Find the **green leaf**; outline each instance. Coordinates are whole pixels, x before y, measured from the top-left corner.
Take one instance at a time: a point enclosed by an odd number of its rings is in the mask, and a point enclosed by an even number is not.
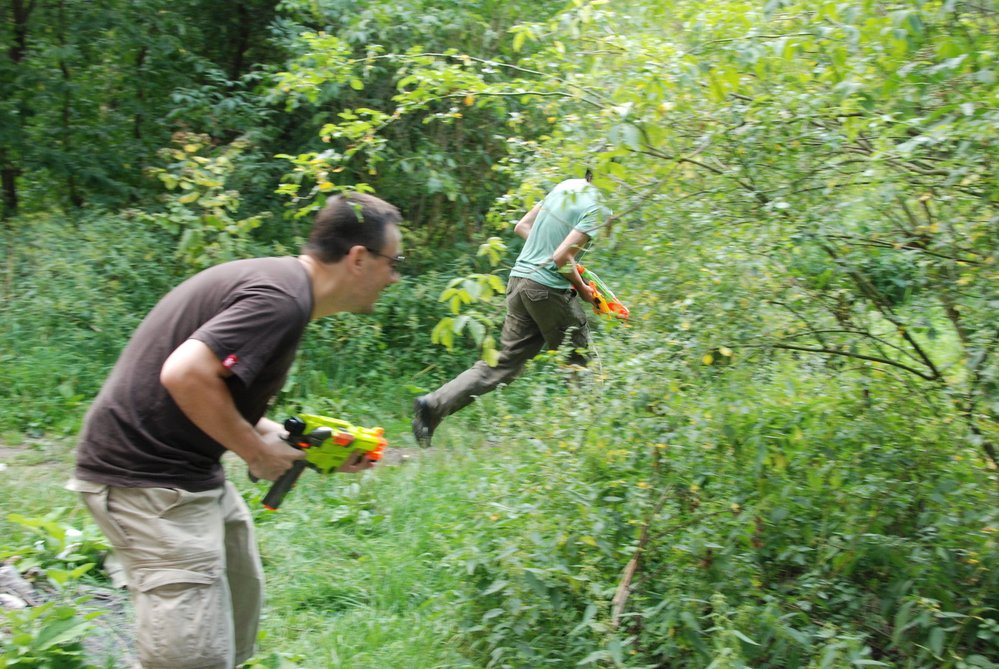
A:
[[[938,657],[942,656],[945,637],[945,630],[940,627],[934,627],[931,631],[929,636],[928,643],[930,650]]]
[[[731,630],[732,634],[742,641],[751,645],[760,645],[738,630]]]
[[[47,650],[60,645],[79,640],[92,628],[91,624],[74,616],[50,622],[41,629],[35,641],[36,647],[40,650]]]
[[[500,355],[499,351],[495,347],[495,342],[492,336],[490,335],[483,340],[482,349],[482,353],[483,359],[490,367],[494,367],[498,364]]]
[[[480,321],[473,320],[468,323],[469,332],[477,345],[481,345],[485,332],[485,327]]]
[[[500,579],[495,581],[487,588],[481,593],[482,597],[501,591],[510,583],[506,580]]]
[[[501,608],[494,608],[483,614],[482,618],[483,622],[487,621],[502,615],[506,612]]]

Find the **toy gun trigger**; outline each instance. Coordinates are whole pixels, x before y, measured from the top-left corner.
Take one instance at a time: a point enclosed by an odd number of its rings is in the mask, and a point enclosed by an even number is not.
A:
[[[290,417],[284,423],[284,427],[288,432],[288,436],[283,440],[290,445],[300,450],[305,450],[312,446],[321,444],[328,435],[320,439],[320,430],[330,431],[329,428],[318,428],[306,436],[302,435],[307,424],[298,417]],[[303,468],[309,464],[305,460],[297,461],[293,468],[298,467]],[[252,483],[257,483],[260,479],[248,470],[248,475]],[[292,478],[292,485],[297,478],[301,471]],[[284,476],[287,476],[293,472],[289,470]],[[270,507],[267,508],[274,510]]]
[[[306,467],[316,467],[306,459],[301,459],[294,462],[291,468],[275,481],[262,501],[264,508],[270,511],[277,510],[287,493],[291,490]],[[307,435],[303,434],[306,423],[294,416],[285,421],[285,428],[290,432],[286,440],[291,446],[303,451],[320,445],[332,437],[333,430],[328,427],[320,427],[313,430]],[[251,474],[251,480],[255,478]]]

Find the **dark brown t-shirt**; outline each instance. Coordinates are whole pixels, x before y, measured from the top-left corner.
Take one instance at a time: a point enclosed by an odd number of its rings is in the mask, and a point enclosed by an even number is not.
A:
[[[160,371],[165,360],[180,344],[191,338],[204,342],[234,374],[225,380],[241,415],[253,425],[263,416],[270,400],[281,389],[312,311],[311,283],[305,267],[294,257],[240,260],[213,267],[190,278],[168,293],[150,312],[133,335],[87,414],[77,449],[76,478],[120,487],[174,487],[195,492],[222,486],[225,477],[219,461],[226,449],[194,425],[181,411],[160,382]]]

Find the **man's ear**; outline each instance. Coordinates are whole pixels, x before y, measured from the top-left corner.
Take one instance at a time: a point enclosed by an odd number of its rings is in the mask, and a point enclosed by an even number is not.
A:
[[[367,249],[362,245],[353,245],[343,259],[350,271],[356,273],[360,273],[363,268],[363,265],[368,254]]]

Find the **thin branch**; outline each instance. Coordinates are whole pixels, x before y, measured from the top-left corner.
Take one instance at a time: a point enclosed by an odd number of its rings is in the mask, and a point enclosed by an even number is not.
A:
[[[612,600],[612,615],[611,626],[616,629],[619,623],[631,591],[631,583],[638,569],[641,557],[650,538],[652,523],[667,501],[670,490],[666,489],[662,494],[646,518],[642,526],[638,544],[622,575]]]
[[[816,348],[777,343],[755,345],[751,344],[743,344],[748,348],[775,348],[821,354],[834,355],[870,361],[895,367],[907,371],[928,381],[936,381],[940,379],[940,375],[934,369],[932,373],[927,373],[894,360],[829,348]]]
[[[811,336],[822,334],[852,334],[864,337],[895,350],[901,354],[911,358],[918,362],[920,360],[904,349],[873,334],[862,330],[840,329],[819,329],[817,330],[805,331],[787,335],[781,339],[791,339],[800,337]],[[821,343],[825,346],[824,342],[819,337]]]
[[[476,97],[520,97],[524,96],[545,97],[556,97],[576,99],[593,106],[599,109],[603,109],[603,105],[599,102],[582,97],[578,97],[570,93],[560,92],[547,92],[529,91],[507,92],[478,92],[471,93],[465,92],[433,97],[428,100],[440,100],[454,98],[464,99],[469,95]]]
[[[911,241],[899,242],[892,242],[884,240],[869,239],[848,235],[823,235],[828,239],[836,239],[848,242],[853,245],[895,249],[895,250],[902,249],[910,250],[941,259],[964,263],[971,265],[981,265],[981,262],[964,258],[958,258],[929,250],[922,245]],[[967,253],[972,252],[962,249],[957,250]],[[914,239],[919,239],[919,236],[913,236]]]

